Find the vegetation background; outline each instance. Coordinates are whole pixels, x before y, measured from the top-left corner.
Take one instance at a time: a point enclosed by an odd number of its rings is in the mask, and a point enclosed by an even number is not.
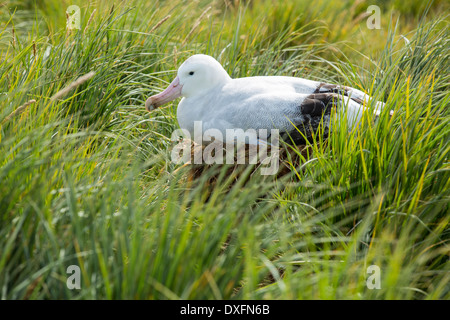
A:
[[[449,2],[416,0],[262,1],[140,1],[13,0],[0,3],[0,299],[449,299],[449,170]],[[144,108],[145,99],[167,87],[181,62],[194,53],[211,54],[221,62],[232,77],[284,74],[357,87],[389,106],[376,123],[366,116],[357,131],[335,130],[326,145],[314,144],[310,153],[284,177],[250,176],[251,168],[228,175],[225,167],[212,167],[196,180],[189,179],[189,169],[170,163],[171,133],[177,127],[175,102],[150,114]],[[374,3],[381,9],[380,29],[368,29],[366,8]],[[80,29],[68,30],[66,10],[71,5],[78,5],[81,13]],[[70,290],[66,284],[70,264],[81,268],[81,289]],[[379,266],[381,289],[369,289],[366,283],[369,265]],[[214,174],[218,180],[213,186],[206,182]]]

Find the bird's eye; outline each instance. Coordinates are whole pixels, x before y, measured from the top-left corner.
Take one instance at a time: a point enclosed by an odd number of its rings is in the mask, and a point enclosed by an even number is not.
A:
[[[194,73],[194,71],[192,71],[188,73],[190,74],[188,75],[193,75]]]

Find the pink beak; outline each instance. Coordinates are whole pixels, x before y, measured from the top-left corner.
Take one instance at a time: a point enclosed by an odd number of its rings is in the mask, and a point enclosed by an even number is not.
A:
[[[148,112],[149,111],[153,110],[160,106],[173,100],[181,96],[182,86],[179,82],[179,77],[177,76],[167,88],[162,92],[156,95],[154,95],[150,97],[146,100],[145,106]]]

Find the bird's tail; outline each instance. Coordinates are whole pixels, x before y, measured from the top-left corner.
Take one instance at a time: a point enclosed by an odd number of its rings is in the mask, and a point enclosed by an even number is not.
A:
[[[358,125],[363,115],[363,112],[369,108],[370,103],[375,103],[373,110],[374,120],[376,120],[379,116],[385,107],[385,103],[380,101],[371,102],[372,98],[359,90],[353,89],[352,95],[342,97],[342,101],[345,107],[341,109],[346,115],[349,129],[351,129]]]

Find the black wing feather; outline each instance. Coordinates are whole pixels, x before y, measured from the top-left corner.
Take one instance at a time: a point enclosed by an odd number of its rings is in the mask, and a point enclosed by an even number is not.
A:
[[[313,142],[312,138],[319,128],[322,125],[323,135],[321,138],[326,139],[329,133],[329,117],[324,119],[325,116],[329,116],[333,107],[337,106],[338,102],[343,96],[350,97],[350,99],[360,104],[364,103],[361,99],[351,96],[352,88],[333,84],[320,83],[316,90],[306,98],[299,107],[299,110],[302,116],[297,119],[303,119],[293,123],[297,128],[289,132],[283,132],[280,137],[285,141],[297,144],[306,144],[306,140]]]

